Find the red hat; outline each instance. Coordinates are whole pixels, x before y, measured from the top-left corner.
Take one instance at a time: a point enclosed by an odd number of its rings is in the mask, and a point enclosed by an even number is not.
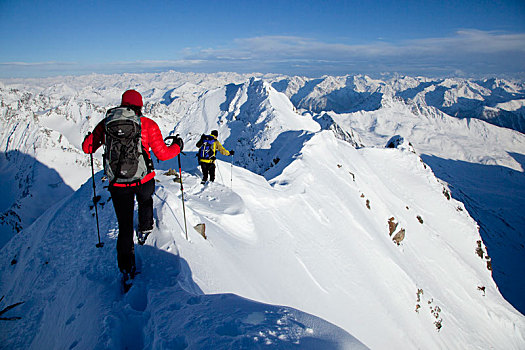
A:
[[[136,106],[141,107],[143,106],[143,102],[142,97],[140,93],[134,90],[128,90],[124,92],[122,96],[122,100],[121,104],[124,106]]]

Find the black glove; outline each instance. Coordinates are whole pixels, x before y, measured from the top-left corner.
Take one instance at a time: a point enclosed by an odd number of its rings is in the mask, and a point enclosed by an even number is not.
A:
[[[172,141],[171,145],[176,144],[179,146],[180,150],[180,152],[182,152],[184,145],[184,143],[181,137],[180,138],[178,134],[175,136],[168,136],[164,139],[165,143],[167,140],[172,140]]]
[[[235,153],[235,151],[234,150],[230,150],[229,152],[232,157]]]
[[[177,136],[176,136],[173,142],[179,146],[180,150],[180,152],[182,152],[184,145],[184,143],[181,137]]]

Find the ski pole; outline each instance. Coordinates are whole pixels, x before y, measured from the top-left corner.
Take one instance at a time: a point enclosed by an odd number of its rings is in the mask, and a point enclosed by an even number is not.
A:
[[[178,157],[179,173],[180,179],[180,183],[182,202],[184,219],[185,231],[186,239],[188,240],[187,226],[186,219],[185,209],[184,196],[183,185],[181,167],[181,160],[180,153],[179,153]]]
[[[231,190],[233,187],[233,179],[232,181],[233,177],[232,175],[233,171],[233,159],[234,155],[232,153],[231,158],[232,156],[231,163],[231,172],[230,176],[231,184]]]
[[[220,179],[223,185],[225,185],[225,183],[223,179],[222,174],[219,167],[218,162],[217,162],[215,163],[214,163],[218,172]]]
[[[98,242],[96,245],[97,248],[100,248],[104,246],[104,242],[101,242],[100,235],[99,222],[98,215],[97,204],[100,198],[101,197],[97,197],[96,192],[96,188],[94,176],[93,154],[91,153],[90,152],[90,156],[92,175],[93,191],[94,195],[93,200],[95,211],[97,227]]]
[[[180,151],[178,155],[179,174],[180,182],[181,196],[182,200],[183,212],[184,219],[185,233],[186,238],[188,241],[187,224],[185,210],[184,194],[182,176],[181,163],[181,159],[180,155],[182,152]],[[165,142],[169,140],[172,140],[171,144],[173,144],[178,137],[179,139],[179,134],[178,134],[174,136],[167,136],[164,140]]]

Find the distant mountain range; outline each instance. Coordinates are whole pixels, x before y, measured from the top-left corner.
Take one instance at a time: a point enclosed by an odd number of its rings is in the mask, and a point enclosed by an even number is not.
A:
[[[371,111],[381,108],[383,99],[387,97],[395,97],[408,101],[413,101],[421,106],[429,106],[434,107],[451,116],[459,118],[471,118],[480,119],[492,124],[516,130],[525,133],[525,84],[521,82],[512,82],[500,79],[470,80],[453,78],[436,80],[419,77],[405,77],[397,78],[386,81],[376,80],[366,76],[348,76],[338,77],[328,76],[323,78],[309,79],[298,77],[286,78],[273,83],[273,87],[287,95],[296,107],[318,113],[325,111],[333,111],[337,113],[348,113],[362,110]]]

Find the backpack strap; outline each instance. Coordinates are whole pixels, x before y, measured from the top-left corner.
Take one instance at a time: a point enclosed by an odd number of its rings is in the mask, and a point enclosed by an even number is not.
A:
[[[148,153],[144,145],[140,145],[142,146],[142,154],[144,158],[146,165],[147,172],[150,173],[153,171],[154,171],[154,164],[152,160],[148,155]]]

